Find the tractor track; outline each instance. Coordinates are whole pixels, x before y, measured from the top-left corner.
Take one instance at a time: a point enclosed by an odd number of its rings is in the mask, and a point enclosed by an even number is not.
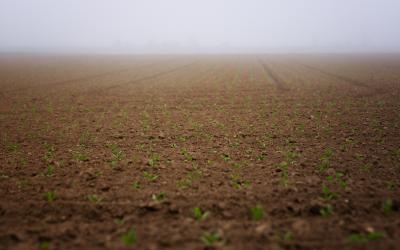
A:
[[[372,87],[362,82],[355,79],[340,75],[330,72],[323,70],[319,68],[302,63],[298,62],[298,64],[312,71],[314,71],[326,76],[333,78],[337,80],[343,81],[355,86],[360,87],[368,88],[372,88]]]
[[[130,68],[132,67],[126,67],[121,69],[109,71],[101,73],[90,75],[74,78],[66,80],[57,81],[49,82],[36,86],[28,86],[10,90],[0,92],[0,94],[5,95],[8,93],[13,93],[30,89],[34,89],[39,87],[54,86],[58,86],[66,84],[73,83],[82,82],[95,79],[104,77],[120,73],[126,72],[132,69]],[[138,65],[138,66],[139,67],[134,70],[148,68],[161,63],[167,62],[167,63],[171,61],[171,59],[168,60],[159,62],[154,62],[142,65]]]
[[[258,60],[265,72],[274,82],[277,90],[281,92],[288,91],[289,91],[289,88],[288,88],[286,83],[272,70],[270,66],[269,66],[264,62],[260,59]]]

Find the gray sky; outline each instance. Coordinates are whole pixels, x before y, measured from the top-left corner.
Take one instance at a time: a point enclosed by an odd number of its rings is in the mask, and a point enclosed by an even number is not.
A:
[[[107,52],[261,52],[325,51],[400,51],[400,0],[200,0],[24,0],[0,0],[0,50],[29,50]]]

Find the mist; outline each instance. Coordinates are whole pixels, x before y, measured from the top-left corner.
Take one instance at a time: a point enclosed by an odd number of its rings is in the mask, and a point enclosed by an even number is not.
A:
[[[201,1],[169,0],[83,0],[1,0],[0,5],[0,52],[49,52],[72,53],[259,53],[324,52],[400,52],[400,0],[296,0],[205,0]]]

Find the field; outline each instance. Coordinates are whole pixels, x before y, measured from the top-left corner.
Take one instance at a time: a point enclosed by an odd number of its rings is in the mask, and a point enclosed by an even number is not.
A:
[[[129,56],[7,55],[0,55],[0,249],[315,249],[400,249],[400,58],[395,56],[303,55],[157,56]]]

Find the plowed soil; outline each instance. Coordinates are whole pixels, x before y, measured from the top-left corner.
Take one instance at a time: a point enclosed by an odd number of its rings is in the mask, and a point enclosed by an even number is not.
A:
[[[400,249],[400,61],[397,57],[306,56],[66,56],[0,55],[0,249],[279,249]],[[193,208],[198,208],[204,213],[196,218]]]

